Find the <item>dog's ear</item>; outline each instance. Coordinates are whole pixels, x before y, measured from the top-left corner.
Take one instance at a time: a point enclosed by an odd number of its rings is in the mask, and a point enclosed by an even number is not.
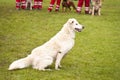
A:
[[[74,19],[70,19],[67,21],[71,24],[74,23]]]

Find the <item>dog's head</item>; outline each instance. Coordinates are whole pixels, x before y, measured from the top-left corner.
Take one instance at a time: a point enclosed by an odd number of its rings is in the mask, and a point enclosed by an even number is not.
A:
[[[99,9],[100,8],[102,4],[101,0],[92,0],[93,6],[97,9]]]
[[[83,31],[81,30],[84,29],[84,26],[80,24],[79,24],[77,20],[73,18],[72,18],[67,21],[67,22],[70,26],[71,29],[75,31],[79,32]]]

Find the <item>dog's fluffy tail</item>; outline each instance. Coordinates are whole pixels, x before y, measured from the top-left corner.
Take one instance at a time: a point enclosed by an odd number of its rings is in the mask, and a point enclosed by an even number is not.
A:
[[[26,57],[15,61],[10,65],[8,70],[20,69],[25,68],[31,65],[32,65],[32,58],[29,56]]]

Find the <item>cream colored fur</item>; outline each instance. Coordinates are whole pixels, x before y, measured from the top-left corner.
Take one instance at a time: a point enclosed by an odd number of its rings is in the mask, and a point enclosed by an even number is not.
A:
[[[73,19],[70,19],[66,22],[61,30],[53,37],[47,42],[44,44],[32,50],[31,54],[29,55],[25,58],[20,59],[15,61],[9,66],[9,70],[20,69],[27,67],[31,65],[33,65],[31,66],[35,69],[42,70],[46,70],[45,68],[53,63],[54,59],[55,61],[55,69],[58,70],[59,70],[59,67],[61,67],[60,63],[65,54],[67,54],[68,51],[74,46],[75,32],[75,31],[80,32],[83,28],[83,26],[78,23],[76,19],[72,18]]]
[[[89,12],[91,15],[92,13],[92,17],[93,16],[96,14],[100,16],[101,14],[101,12],[102,0],[91,0],[92,2],[92,6]]]

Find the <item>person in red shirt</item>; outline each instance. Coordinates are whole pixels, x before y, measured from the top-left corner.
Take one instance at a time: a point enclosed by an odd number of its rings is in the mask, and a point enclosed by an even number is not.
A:
[[[55,11],[59,11],[60,5],[61,0],[51,0],[49,7],[48,6],[48,11],[51,12],[56,1],[56,6]]]
[[[79,13],[81,13],[83,4],[85,1],[85,14],[89,14],[89,12],[90,0],[78,0],[77,10],[75,10]]]

